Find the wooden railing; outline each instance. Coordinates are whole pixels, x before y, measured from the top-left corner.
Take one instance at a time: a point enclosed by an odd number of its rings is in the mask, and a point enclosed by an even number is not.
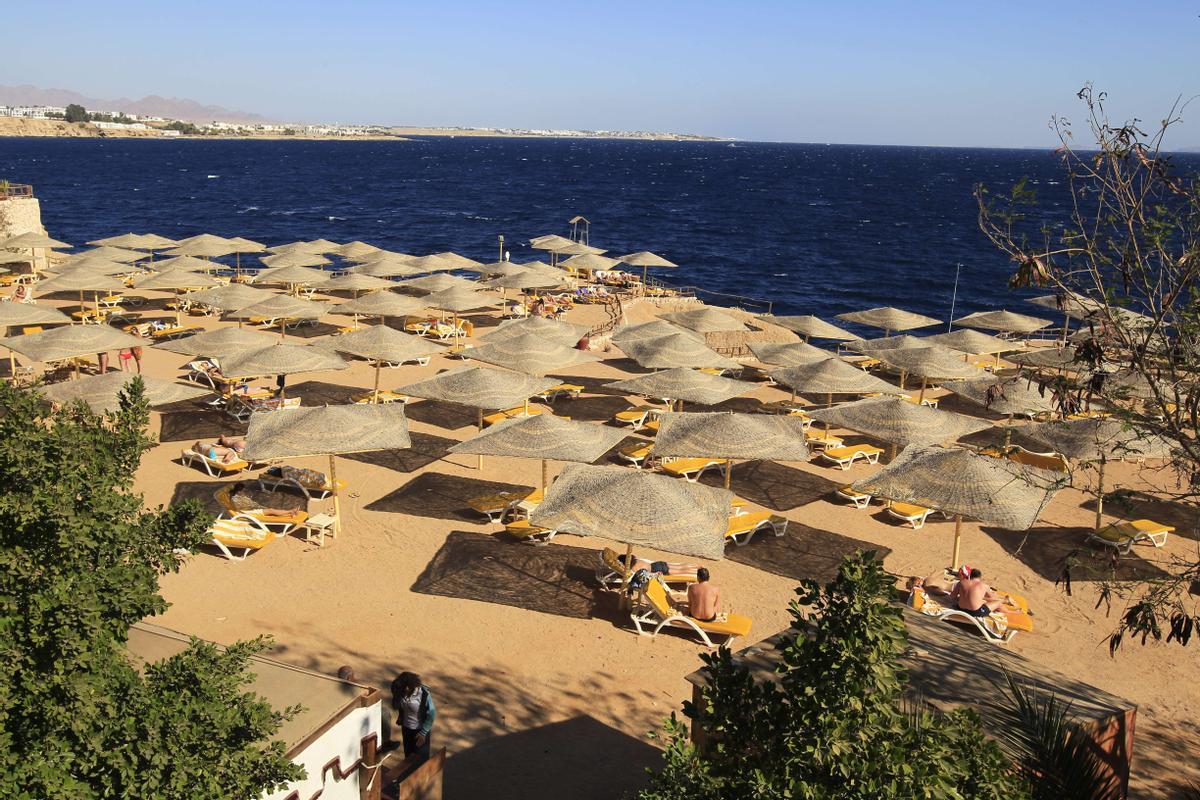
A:
[[[0,181],[0,200],[4,200],[16,198],[29,198],[33,197],[33,186],[26,184],[15,184],[4,181]]]
[[[619,297],[610,295],[606,300],[604,306],[607,316],[605,321],[594,326],[589,333],[589,338],[593,338],[614,330],[623,314],[623,306]]]

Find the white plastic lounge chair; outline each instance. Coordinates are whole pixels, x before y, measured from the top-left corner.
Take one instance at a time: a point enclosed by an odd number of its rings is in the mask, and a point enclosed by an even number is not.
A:
[[[321,483],[314,482],[308,483],[294,477],[285,477],[281,474],[275,474],[268,471],[259,475],[257,480],[260,490],[274,491],[280,488],[293,487],[310,501],[324,499],[332,493],[333,489],[325,475],[321,473]],[[337,479],[337,488],[339,492],[345,489],[346,484],[343,480]]]
[[[232,501],[232,486],[227,485],[213,494],[215,498],[229,516],[239,515],[251,518],[266,528],[283,536],[287,535],[307,521],[309,516],[306,510],[296,509],[286,516],[280,516],[268,515],[260,509],[248,510],[239,509]]]
[[[517,538],[523,543],[538,546],[549,544],[556,534],[557,530],[544,528],[533,524],[526,518],[517,518],[505,524],[505,531],[510,535]]]
[[[710,635],[725,637],[725,643],[730,644],[736,637],[749,635],[752,623],[750,618],[735,614],[721,614],[715,621],[705,622],[680,613],[672,604],[665,584],[655,578],[650,581],[641,595],[644,605],[631,611],[631,618],[639,635],[647,635],[645,627],[654,626],[648,635],[655,636],[664,627],[669,627],[689,630],[697,634],[709,649],[716,647]]]
[[[280,536],[251,517],[243,514],[238,514],[231,517],[218,517],[209,528],[213,543],[229,560],[242,561],[251,553],[260,549]],[[242,550],[241,556],[235,555],[233,550]]]
[[[770,528],[776,537],[781,537],[785,535],[789,519],[766,511],[730,515],[725,540],[731,540],[738,546],[747,545],[757,532]]]
[[[864,509],[868,508],[870,503],[873,498],[872,494],[861,492],[848,485],[844,485],[835,490],[835,495],[842,499],[849,501],[858,509]]]
[[[723,475],[727,461],[703,458],[683,458],[665,457],[660,460],[659,467],[663,472],[676,477],[683,477],[687,482],[696,483],[705,472],[712,468],[717,468]]]
[[[1033,618],[1025,611],[997,611],[986,617],[979,617],[957,608],[945,605],[924,593],[914,593],[909,597],[909,605],[923,614],[941,620],[971,623],[988,641],[999,645],[1009,643],[1020,631],[1033,632]]]
[[[181,451],[181,462],[186,466],[199,466],[211,477],[217,477],[223,475],[235,473],[250,467],[250,463],[240,458],[225,463],[219,459],[209,458],[206,453],[200,453],[188,448]]]
[[[482,496],[469,499],[466,504],[473,510],[487,517],[488,521],[494,523],[504,523],[505,517],[515,510],[516,505],[528,496],[529,492],[503,492],[495,494]]]
[[[839,448],[844,445],[844,441],[837,436],[829,435],[823,430],[813,430],[811,427],[805,430],[806,442],[810,449],[822,449]]]
[[[927,518],[934,510],[917,505],[895,501],[889,501],[886,510],[889,515],[908,524],[915,530],[922,528]]]
[[[1146,541],[1158,549],[1166,544],[1169,533],[1175,531],[1174,527],[1146,519],[1138,519],[1130,521],[1110,524],[1099,531],[1088,534],[1086,541],[1115,549],[1119,554],[1128,554],[1134,545],[1141,541]]]
[[[596,570],[596,577],[601,586],[610,589],[620,589],[628,582],[628,578],[632,576],[634,570],[626,570],[620,562],[617,552],[610,548],[605,548],[598,553],[599,558]],[[669,585],[677,583],[686,585],[697,581],[697,566],[689,564],[667,562],[669,574],[661,576],[662,580]]]
[[[652,460],[652,453],[653,443],[649,441],[639,441],[627,444],[620,447],[617,452],[619,458],[632,464],[639,469],[649,460]]]

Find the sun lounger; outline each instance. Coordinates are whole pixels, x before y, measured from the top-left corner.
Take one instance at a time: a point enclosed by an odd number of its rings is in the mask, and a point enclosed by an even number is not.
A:
[[[632,575],[634,570],[626,570],[620,562],[617,552],[611,548],[604,548],[599,554],[599,562],[596,569],[596,578],[603,588],[621,589]],[[696,565],[667,562],[669,574],[660,576],[666,584],[689,584],[697,581]]]
[[[533,395],[532,398],[541,400],[545,402],[552,403],[561,397],[566,396],[573,399],[578,397],[585,387],[580,385],[568,384],[564,383],[549,389],[544,392]]]
[[[996,644],[1008,644],[1020,631],[1033,632],[1033,618],[1028,612],[1028,606],[1015,603],[1022,609],[1018,611],[1009,611],[999,610],[986,617],[979,617],[957,608],[949,606],[923,592],[915,592],[910,595],[909,605],[923,614],[938,619],[957,622],[968,622],[976,627],[987,640]],[[1016,595],[1009,598],[1016,600]]]
[[[654,636],[664,627],[690,630],[697,634],[708,648],[715,648],[711,635],[725,637],[726,645],[739,636],[748,636],[752,623],[750,618],[735,614],[721,614],[715,621],[705,622],[681,613],[673,607],[666,586],[656,578],[650,581],[641,595],[646,604],[642,607],[633,609],[631,617],[639,635],[646,635],[645,627],[655,626],[649,635]]]
[[[517,504],[528,496],[528,492],[504,492],[495,494],[480,496],[467,500],[467,504],[470,508],[487,517],[491,523],[502,523],[505,517],[514,509]]]
[[[522,518],[513,520],[505,524],[505,531],[510,535],[517,538],[524,543],[534,545],[546,545],[553,539],[557,532],[553,529],[542,528],[533,524],[527,519]]]
[[[239,422],[245,422],[255,413],[267,413],[285,409],[297,408],[301,406],[301,398],[297,397],[280,399],[272,397],[257,398],[235,393],[227,396],[225,410],[228,415]]]
[[[745,546],[758,531],[770,528],[777,538],[785,535],[788,522],[787,518],[766,511],[731,515],[725,535],[727,541],[731,540],[738,546]]]
[[[619,423],[628,425],[635,430],[642,428],[650,415],[655,409],[649,406],[635,406],[614,414],[614,420]]]
[[[835,495],[850,502],[858,509],[864,509],[868,508],[870,503],[873,498],[872,494],[861,492],[848,485],[844,485],[835,490]]]
[[[262,509],[240,509],[233,503],[232,494],[232,486],[225,486],[213,494],[215,498],[228,515],[234,516],[239,514],[253,519],[268,529],[276,532],[280,535],[287,535],[296,528],[306,522],[309,516],[306,510],[296,509],[286,516],[266,515]]]
[[[544,408],[537,406],[519,406],[492,413],[483,417],[483,422],[485,427],[501,422],[507,419],[516,417],[540,415],[546,411]]]
[[[826,434],[824,430],[816,431],[810,428],[805,431],[806,441],[810,448],[818,448],[822,449],[835,448],[839,448],[844,445],[844,441],[840,438],[836,436]]]
[[[213,543],[229,560],[242,561],[251,553],[260,549],[280,536],[251,517],[243,514],[238,514],[231,517],[218,517],[211,525],[209,531]],[[241,556],[235,555],[233,550],[242,550]]]
[[[877,464],[880,456],[884,451],[880,448],[865,444],[858,444],[849,446],[835,447],[827,447],[818,455],[822,459],[833,463],[840,469],[844,471],[849,469],[856,461],[861,460],[869,464]]]
[[[410,398],[406,395],[396,393],[389,390],[378,390],[356,395],[351,398],[355,404],[370,404],[373,402],[381,404],[398,403],[406,404]]]
[[[915,530],[922,528],[927,518],[934,510],[917,505],[895,501],[889,501],[886,508],[889,515],[908,524]]]
[[[155,341],[163,341],[190,335],[205,330],[201,327],[195,326],[174,326],[160,329],[152,329],[150,332],[150,338]]]
[[[697,458],[682,458],[666,457],[660,460],[659,467],[663,472],[676,477],[682,477],[689,482],[696,483],[703,474],[710,468],[716,468],[723,473],[726,467],[726,461],[701,457]]]
[[[240,458],[225,463],[219,459],[209,458],[206,453],[199,453],[189,448],[181,451],[181,462],[186,466],[194,466],[199,465],[209,476],[214,477],[239,472],[250,467],[250,463]]]
[[[1014,462],[1046,470],[1065,473],[1069,471],[1069,463],[1065,456],[1056,452],[1037,452],[1027,450],[1019,446],[1013,445],[1006,449],[994,448],[985,448],[979,452],[983,455],[998,458],[1005,458]]]
[[[257,481],[260,489],[272,491],[287,487],[293,487],[309,500],[319,500],[324,499],[332,493],[334,487],[330,485],[327,477],[321,474],[321,482],[305,482],[294,477],[286,477],[281,473],[269,470],[259,475]],[[340,492],[346,488],[346,483],[339,478],[336,483],[336,489]]]
[[[1128,554],[1134,545],[1141,541],[1146,541],[1158,549],[1166,544],[1169,533],[1175,531],[1174,527],[1146,519],[1135,520],[1111,524],[1096,532],[1089,534],[1086,541],[1115,549],[1122,554]]]
[[[644,463],[652,457],[652,453],[653,443],[648,441],[643,441],[639,442],[634,442],[621,446],[617,452],[618,457],[628,462],[633,464],[636,468],[640,469]]]

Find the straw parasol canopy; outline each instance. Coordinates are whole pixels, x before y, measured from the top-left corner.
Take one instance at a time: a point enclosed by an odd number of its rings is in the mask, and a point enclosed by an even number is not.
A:
[[[292,268],[308,268],[327,265],[331,263],[327,257],[314,253],[296,250],[264,256],[260,259],[262,263],[271,269],[259,274],[259,279],[277,269]],[[327,276],[322,272],[322,278],[312,278],[317,281]],[[312,282],[310,281],[287,281],[291,282]]]
[[[940,320],[893,307],[878,307],[862,311],[844,313],[837,315],[838,319],[882,329],[887,333],[894,331],[902,331],[939,324]]]
[[[288,409],[252,416],[246,437],[245,457],[260,460],[323,455],[329,458],[329,480],[334,508],[334,533],[341,529],[340,496],[336,472],[336,455],[403,449],[411,446],[403,404],[384,404],[379,405],[341,405]]]
[[[394,286],[393,282],[384,278],[357,273],[350,273],[325,280],[317,284],[316,288],[323,292],[338,290],[339,291],[371,291],[381,289],[389,289]]]
[[[234,312],[229,315],[238,319],[248,319],[257,317],[287,319],[316,319],[330,310],[332,306],[328,303],[305,300],[288,295],[273,295],[265,300]]]
[[[1031,298],[1026,301],[1032,304],[1058,311],[1067,317],[1073,319],[1081,320],[1089,317],[1102,309],[1102,304],[1084,295],[1067,290],[1059,293]]]
[[[0,327],[8,327],[22,325],[54,324],[71,322],[70,318],[57,309],[47,306],[15,302],[0,302]]]
[[[290,285],[305,284],[314,284],[327,282],[331,277],[329,272],[309,266],[294,264],[273,266],[269,269],[259,272],[254,278],[253,282],[261,284],[286,284]]]
[[[398,393],[430,400],[446,401],[480,410],[479,426],[482,430],[482,411],[512,408],[527,402],[529,397],[557,386],[559,382],[555,379],[535,377],[514,372],[475,367],[466,367],[442,372],[435,376],[397,389]]]
[[[56,240],[43,233],[27,232],[9,238],[0,243],[0,247],[8,249],[68,249],[73,245]]]
[[[451,264],[453,269],[472,270],[480,265],[480,262],[474,260],[451,251],[443,251],[432,255]]]
[[[852,484],[855,490],[897,501],[935,509],[955,517],[955,535],[951,566],[958,569],[961,548],[961,521],[965,517],[1012,530],[1027,530],[1034,525],[1054,495],[1064,482],[1061,475],[1027,466],[1007,459],[987,457],[959,448],[910,446],[888,465],[870,477]]]
[[[744,331],[748,330],[745,325],[730,315],[706,306],[696,309],[670,313],[661,315],[661,319],[679,326],[701,333],[737,331]]]
[[[174,256],[188,255],[207,258],[218,257],[234,253],[238,246],[223,238],[209,234],[203,234],[183,240],[179,246],[165,251],[167,255]]]
[[[429,294],[422,299],[425,306],[457,313],[490,306],[493,302],[492,298],[477,291],[458,285]]]
[[[574,255],[562,262],[561,266],[566,269],[580,269],[592,271],[612,270],[623,262],[619,259],[602,256],[595,252],[585,252],[578,255]],[[565,252],[568,248],[559,248],[556,252]]]
[[[764,363],[782,366],[798,366],[812,363],[833,357],[832,353],[804,342],[777,343],[767,342],[749,342],[748,346],[757,359]]]
[[[140,289],[163,290],[181,290],[220,286],[221,282],[211,276],[183,269],[176,269],[157,273],[135,280],[134,288]]]
[[[194,334],[186,337],[154,343],[153,348],[186,355],[208,357],[220,360],[273,345],[276,341],[274,337],[260,331],[229,327],[223,327]]]
[[[99,292],[103,291],[120,292],[125,290],[125,285],[120,281],[103,273],[89,269],[75,269],[58,274],[53,278],[39,282],[36,286],[38,292],[45,293],[72,291],[78,292],[87,291]]]
[[[811,338],[850,341],[860,338],[813,315],[776,316],[770,315],[764,315],[759,318],[764,322],[782,327],[804,336],[806,341]]]
[[[1112,458],[1165,458],[1171,455],[1174,446],[1168,439],[1140,431],[1110,417],[1102,417],[1038,423],[1022,427],[1022,433],[1030,438],[1043,443],[1070,459],[1087,462],[1102,461]]]
[[[323,238],[319,238],[304,243],[311,252],[321,254],[334,252],[341,246],[339,243]]]
[[[146,340],[120,331],[107,325],[71,325],[34,333],[0,339],[0,344],[35,361],[49,362],[109,351],[146,345]]]
[[[482,264],[472,267],[463,268],[486,276],[508,276],[528,271],[527,265],[519,263],[507,261],[500,261]]]
[[[106,374],[82,377],[76,380],[49,385],[39,390],[46,399],[56,404],[63,405],[78,401],[82,401],[98,414],[119,410],[121,393],[135,376],[122,372],[111,372]],[[152,407],[193,399],[210,394],[210,390],[145,376],[141,376],[145,389],[145,398]]]
[[[425,304],[410,297],[402,296],[390,291],[376,291],[337,305],[330,309],[330,313],[386,317],[399,317],[419,313],[425,309]]]
[[[137,252],[124,248],[101,246],[83,251],[67,259],[83,259],[94,258],[126,264],[146,258],[146,254]]]
[[[421,272],[432,272],[452,270],[457,268],[454,262],[439,255],[424,255],[426,256],[414,257],[407,262],[414,268]]]
[[[924,341],[930,343],[950,348],[963,353],[983,355],[992,355],[1025,348],[1022,342],[1002,339],[967,328],[947,333],[925,337]]]
[[[679,266],[678,265],[654,253],[647,251],[641,251],[618,257],[618,261],[631,266],[640,267],[670,268]]]
[[[108,237],[87,242],[91,245],[138,250],[157,250],[178,246],[178,242],[153,234],[136,234],[132,232]]]
[[[191,256],[174,256],[154,263],[153,268],[158,271],[179,270],[202,272],[207,272],[221,266],[210,261]]]
[[[675,333],[655,338],[626,341],[621,347],[625,354],[646,369],[659,369],[679,367],[714,368],[738,368],[740,364],[713,351],[692,335]]]
[[[228,311],[237,311],[267,300],[275,296],[269,291],[255,288],[239,283],[230,284],[200,291],[186,293],[183,297],[185,300]]]
[[[534,333],[523,333],[462,351],[463,357],[531,375],[541,376],[581,364],[600,360],[597,356]]]
[[[932,408],[897,398],[866,398],[864,399],[810,412],[811,417],[830,426],[845,428],[898,445],[944,443],[992,427],[990,422],[976,418]]]
[[[58,275],[73,272],[88,272],[113,276],[118,275],[126,275],[138,271],[137,268],[125,263],[110,261],[106,259],[92,257],[74,256],[47,269],[45,273]]]
[[[529,270],[487,281],[485,285],[492,288],[514,289],[519,290],[545,288],[550,288],[560,286],[567,282],[568,276],[561,272],[557,275],[547,273],[540,271],[530,271]]]
[[[985,371],[968,362],[957,352],[945,347],[935,345],[930,347],[922,347],[876,350],[870,351],[873,357],[901,371],[902,375],[901,386],[904,374],[914,375],[922,379],[919,400],[923,400],[926,387],[930,380],[975,378],[984,375]]]
[[[474,291],[478,288],[478,283],[460,277],[444,274],[436,274],[414,279],[401,281],[397,285],[401,288],[430,294],[456,288]]]
[[[274,254],[278,254],[290,252],[309,253],[314,253],[307,242],[299,241],[295,241],[266,248],[266,251]]]
[[[901,391],[893,385],[840,359],[831,357],[822,361],[770,371],[770,377],[776,382],[798,392],[809,394],[858,394],[874,392],[897,394]]]
[[[724,535],[727,528],[733,493],[644,471],[611,466],[597,466],[569,464],[546,492],[543,500],[530,516],[534,525],[579,535],[606,538],[680,554],[720,560],[724,554]]]
[[[852,350],[867,354],[880,350],[908,348],[929,346],[924,337],[919,337],[908,334],[900,334],[898,335],[868,339],[857,339],[850,342],[847,347]]]
[[[686,368],[675,368],[605,384],[605,388],[642,396],[690,402],[712,406],[757,389],[756,384],[727,378]]]
[[[612,342],[619,347],[626,343],[676,334],[686,335],[703,343],[703,336],[691,330],[677,326],[659,319],[635,325],[626,325],[616,328],[611,338]]]
[[[1042,368],[1057,369],[1072,368],[1076,361],[1076,350],[1072,345],[1062,348],[1040,348],[1009,356],[1008,360],[1021,366],[1038,369]]]
[[[4,250],[0,250],[0,264],[10,264],[29,263],[31,260],[31,255],[12,252]]]
[[[366,243],[361,241],[355,240],[339,246],[331,251],[334,254],[349,259],[359,259],[382,252],[381,248]]]
[[[558,255],[578,256],[581,255],[600,255],[608,251],[601,248],[588,245],[578,241],[573,241],[568,244],[554,248],[552,252]]]
[[[968,380],[951,381],[942,384],[943,388],[980,406],[998,413],[1012,415],[1034,415],[1056,411],[1052,398],[1030,388],[1027,381],[1020,377],[1001,378],[989,376]]]
[[[265,252],[267,248],[265,244],[239,236],[228,239],[227,242],[235,248],[233,252],[238,254],[247,253],[256,253]]]
[[[223,360],[221,372],[232,378],[240,377],[275,376],[346,369],[349,365],[345,360],[325,349],[279,342],[259,349],[246,351]]]
[[[505,321],[495,330],[483,338],[486,342],[497,342],[515,336],[526,334],[535,334],[546,339],[573,346],[591,330],[588,326],[568,323],[543,317],[529,317],[529,318]]]
[[[573,244],[572,240],[556,234],[549,234],[532,238],[529,243],[532,248],[550,251]]]
[[[806,461],[809,456],[805,432],[805,421],[797,417],[760,414],[740,414],[724,412],[692,413],[670,412],[659,416],[660,428],[652,449],[657,456],[725,458],[725,489],[730,487],[732,459],[790,461]]]
[[[385,325],[365,326],[349,333],[333,337],[318,346],[375,361],[374,390],[371,396],[373,403],[378,401],[382,362],[402,362],[427,357],[443,350],[443,346],[417,336],[398,331]]]
[[[450,452],[483,456],[501,456],[538,459],[542,461],[541,486],[544,492],[548,483],[548,461],[561,461],[591,463],[602,457],[626,437],[626,432],[609,426],[573,421],[550,414],[507,419],[450,448]]]
[[[963,327],[1019,334],[1029,333],[1050,326],[1051,321],[1004,310],[978,312],[964,316],[954,321],[956,325]]]
[[[354,266],[347,270],[350,273],[382,278],[400,277],[405,278],[421,275],[422,271],[411,266],[408,258],[402,259],[398,257],[371,261]]]

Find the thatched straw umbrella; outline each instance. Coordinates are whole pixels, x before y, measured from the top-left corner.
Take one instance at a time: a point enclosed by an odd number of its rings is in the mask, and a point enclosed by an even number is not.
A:
[[[605,388],[627,393],[663,399],[671,403],[678,400],[681,408],[684,401],[707,405],[714,405],[757,389],[756,384],[727,378],[686,368],[675,368],[606,384]]]
[[[384,325],[373,325],[331,338],[320,346],[375,361],[375,376],[371,402],[378,403],[380,391],[379,387],[382,362],[401,362],[425,357],[442,351],[444,347],[426,339],[399,331]]]
[[[1116,419],[1104,417],[1038,423],[1023,427],[1021,432],[1033,440],[1044,443],[1071,460],[1097,464],[1097,503],[1095,519],[1095,530],[1099,531],[1102,525],[1104,493],[1105,469],[1107,461],[1113,458],[1152,459],[1169,458],[1176,447],[1170,441],[1157,435],[1138,430]]]
[[[396,258],[382,259],[359,264],[349,268],[347,272],[353,274],[358,274],[382,278],[392,278],[396,277],[409,278],[421,275],[422,271],[411,266],[407,258],[401,259],[397,256]]]
[[[102,246],[86,250],[70,257],[68,261],[75,259],[97,259],[127,264],[147,258],[146,253],[135,252],[130,249],[107,246]]]
[[[120,394],[135,377],[140,377],[145,387],[145,398],[150,406],[159,406],[196,398],[212,393],[210,390],[145,376],[136,376],[121,372],[112,372],[106,374],[82,377],[77,380],[49,385],[36,389],[50,402],[63,406],[76,401],[82,401],[98,414],[118,410],[120,402]]]
[[[615,329],[611,338],[612,342],[623,349],[623,344],[644,340],[655,339],[671,335],[685,335],[703,344],[704,336],[689,329],[682,328],[660,319],[657,319],[649,322],[635,325],[624,325]]]
[[[79,292],[80,311],[86,311],[84,291],[93,292],[97,318],[99,318],[99,293],[104,292],[113,292],[120,293],[126,289],[124,283],[99,271],[86,268],[79,268],[63,272],[48,280],[40,282],[37,286],[38,292],[45,293],[75,291]]]
[[[998,338],[967,328],[947,333],[925,337],[924,341],[930,344],[946,347],[965,354],[976,355],[994,355],[997,367],[1000,362],[1000,354],[1025,349],[1023,342]],[[964,360],[969,360],[969,356],[964,356]]]
[[[156,273],[134,281],[134,288],[141,289],[164,290],[174,290],[176,294],[175,309],[176,327],[181,324],[180,294],[186,290],[192,290],[220,286],[220,281],[208,275],[201,273],[184,270],[170,270],[164,272]]]
[[[264,280],[268,274],[276,270],[281,270],[290,268],[299,269],[310,269],[327,265],[331,263],[329,259],[319,254],[296,250],[264,256],[260,259],[263,264],[270,268],[259,273],[255,278],[256,282]],[[322,270],[314,270],[315,274],[309,279],[286,281],[292,283],[308,283],[326,279],[329,275]],[[276,280],[270,282],[280,282]]]
[[[329,481],[334,507],[334,535],[340,531],[340,504],[334,456],[375,451],[407,449],[411,446],[403,404],[343,405],[289,409],[252,417],[246,437],[245,457],[258,461],[311,456],[329,456]]]
[[[1003,333],[1026,334],[1045,328],[1051,324],[1050,320],[1043,319],[1004,310],[971,313],[956,320],[953,323],[962,327],[997,331]]]
[[[661,314],[660,318],[672,324],[703,334],[715,332],[748,331],[747,327],[741,322],[728,314],[710,307],[705,306],[697,309]]]
[[[861,311],[844,313],[837,315],[838,319],[882,329],[889,335],[893,331],[903,331],[940,324],[940,320],[900,309],[886,306]]]
[[[462,351],[462,355],[470,359],[531,375],[540,376],[574,366],[599,360],[597,356],[534,333],[523,333]]]
[[[276,343],[257,350],[245,351],[222,362],[222,371],[228,378],[244,378],[262,376],[279,376],[346,369],[349,365],[344,359],[322,348],[281,343]],[[280,384],[279,400],[285,399],[285,384]]]
[[[764,322],[781,327],[803,336],[806,342],[813,338],[843,341],[850,341],[860,338],[843,329],[812,315],[775,316],[771,315],[763,315],[759,318]]]
[[[846,345],[848,349],[870,355],[877,350],[923,347],[930,346],[924,337],[919,337],[908,334],[901,334],[897,335],[868,339],[857,339],[850,342]]]
[[[573,534],[611,539],[627,543],[627,556],[637,544],[679,554],[714,559],[723,558],[732,493],[644,471],[611,466],[571,465],[567,466],[546,492],[543,500],[529,517],[533,524]]]
[[[850,429],[891,443],[893,459],[897,447],[913,444],[937,444],[956,440],[964,436],[993,427],[989,421],[932,408],[896,398],[869,398],[811,412],[810,417],[827,425]]]
[[[964,361],[959,353],[948,348],[934,345],[930,347],[875,350],[871,351],[873,357],[901,371],[901,387],[903,387],[904,376],[910,374],[921,378],[922,382],[918,402],[923,402],[926,389],[930,380],[975,378],[985,374],[984,370]]]
[[[478,287],[478,283],[460,277],[446,274],[435,274],[398,282],[397,287],[405,290],[409,290],[424,294],[431,294],[455,288],[471,291],[475,291]]]
[[[1060,348],[1049,347],[1036,349],[1010,356],[1009,360],[1023,367],[1038,369],[1068,369],[1076,366],[1076,348],[1071,346]]]
[[[0,344],[35,361],[52,362],[93,354],[145,345],[147,340],[124,333],[106,325],[70,325],[39,332],[4,338]],[[78,377],[79,367],[76,363],[74,376]]]
[[[182,299],[219,309],[226,312],[237,311],[267,300],[275,296],[271,291],[258,289],[239,283],[230,284],[200,291],[186,293]]]
[[[804,342],[775,343],[771,342],[749,342],[748,346],[757,359],[763,363],[781,366],[797,366],[809,364],[830,358],[835,356],[831,352]]]
[[[1009,460],[984,456],[958,448],[927,447],[914,445],[906,448],[897,459],[870,477],[854,483],[853,488],[858,491],[938,510],[955,518],[955,531],[951,568],[956,570],[960,563],[962,518],[966,517],[1012,530],[1027,530],[1033,526],[1055,493],[1064,483],[1061,475],[1027,466]]]
[[[171,270],[184,270],[196,272],[212,272],[221,265],[193,256],[175,256],[166,258],[154,264],[153,269],[160,272]]]
[[[591,330],[588,326],[568,323],[543,317],[531,317],[526,319],[510,320],[501,323],[498,328],[482,339],[488,342],[497,342],[523,334],[533,334],[572,347]]]
[[[329,272],[309,266],[302,266],[298,264],[290,264],[282,266],[276,266],[258,273],[253,279],[252,283],[268,285],[273,284],[288,286],[288,292],[295,293],[297,286],[325,283],[332,277]]]
[[[5,329],[6,336],[11,334],[11,328],[18,326],[31,326],[47,324],[65,324],[71,322],[70,318],[56,309],[46,306],[15,302],[2,302],[0,306],[0,328]],[[12,351],[9,350],[10,376],[15,376],[15,358]]]
[[[655,455],[663,456],[725,458],[724,487],[730,488],[733,459],[789,461],[806,461],[809,456],[803,419],[795,417],[760,414],[740,414],[724,412],[704,413],[667,413],[660,416],[660,428],[652,448]]]
[[[356,240],[344,244],[330,251],[331,253],[347,259],[357,260],[383,252],[381,248]]]
[[[328,313],[341,314],[353,314],[357,322],[357,316],[380,317],[403,317],[423,311],[426,307],[424,302],[389,291],[376,291],[333,306]]]
[[[678,265],[654,253],[647,251],[641,251],[618,257],[618,261],[627,265],[637,267],[643,267],[643,287],[646,283],[648,268],[674,268]]]
[[[1053,413],[1057,410],[1053,398],[1031,389],[1024,377],[1001,378],[997,377],[983,377],[977,379],[946,382],[941,386],[956,395],[994,412],[1007,415],[1004,446],[1008,447],[1012,431],[1011,421],[1015,415],[1034,416]]]
[[[210,234],[202,234],[180,240],[178,246],[164,252],[170,256],[181,256],[186,255],[205,258],[219,257],[234,253],[239,246],[224,238]]]
[[[546,490],[548,483],[548,461],[558,461],[593,463],[625,438],[626,433],[619,429],[602,425],[568,420],[551,414],[544,414],[505,420],[450,448],[450,452],[483,456],[506,456],[541,460],[541,490]]]
[[[797,392],[809,394],[827,394],[827,404],[832,405],[832,394],[900,393],[897,387],[838,358],[830,357],[820,361],[774,370],[769,373],[772,380],[792,390],[792,401]]]
[[[211,358],[219,361],[248,352],[271,346],[275,343],[274,337],[261,331],[224,327],[197,333],[186,337],[154,343],[153,348],[186,355]]]
[[[408,263],[420,272],[429,273],[456,269],[455,263],[439,255],[424,255],[426,256],[413,257]]]
[[[680,334],[670,334],[650,339],[627,340],[621,347],[624,353],[643,367],[649,369],[658,369],[684,367],[729,369],[741,367],[738,362],[721,355],[711,349],[692,335]]]
[[[458,318],[459,313],[487,307],[493,303],[491,298],[472,289],[457,285],[450,288],[435,292],[423,298],[424,304],[429,307],[451,312],[453,317],[453,324],[456,346],[461,346],[462,331],[459,325]]]
[[[288,295],[274,295],[266,300],[233,312],[229,316],[242,320],[257,318],[279,319],[281,338],[286,338],[286,324],[289,319],[316,319],[331,310],[331,304],[304,300]]]

